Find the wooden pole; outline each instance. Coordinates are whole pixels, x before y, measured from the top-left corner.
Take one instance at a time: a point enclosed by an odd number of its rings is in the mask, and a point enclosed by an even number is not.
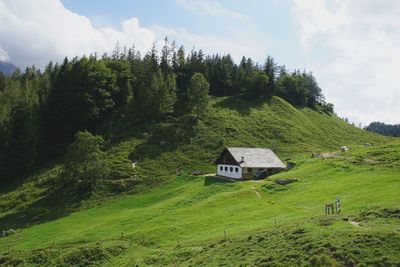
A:
[[[224,228],[224,239],[225,241],[227,237],[226,234],[226,230]]]

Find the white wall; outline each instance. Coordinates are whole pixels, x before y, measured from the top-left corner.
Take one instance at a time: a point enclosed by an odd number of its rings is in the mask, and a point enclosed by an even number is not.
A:
[[[235,179],[241,179],[242,177],[242,168],[236,165],[227,165],[219,164],[217,167],[217,173],[218,175]],[[236,167],[238,171],[236,173]],[[221,169],[222,166],[222,171]],[[232,167],[232,172],[231,170]],[[225,170],[226,169],[228,170]]]

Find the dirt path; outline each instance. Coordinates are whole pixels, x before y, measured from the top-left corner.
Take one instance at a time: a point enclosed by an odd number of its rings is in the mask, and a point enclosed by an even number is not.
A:
[[[261,195],[260,194],[256,188],[257,187],[250,187],[254,190],[255,194],[259,197],[258,198],[262,199]]]
[[[349,223],[355,227],[362,228],[366,229],[364,228],[366,227],[360,226],[359,222],[354,221],[350,220],[348,220]]]

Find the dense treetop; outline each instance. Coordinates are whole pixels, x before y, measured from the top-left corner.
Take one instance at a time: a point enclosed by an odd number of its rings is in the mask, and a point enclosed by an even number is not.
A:
[[[241,95],[245,98],[259,98],[267,100],[276,95],[283,98],[293,105],[299,107],[306,107],[330,114],[333,114],[333,105],[325,102],[322,92],[312,73],[298,70],[290,72],[283,66],[278,65],[270,55],[262,66],[245,57],[236,65],[230,55],[206,55],[200,50],[187,53],[182,46],[177,48],[174,42],[170,43],[165,38],[165,44],[161,51],[157,51],[155,44],[144,57],[133,47],[129,49],[117,47],[111,55],[105,54],[100,57],[93,55],[70,59],[66,58],[61,64],[50,62],[43,71],[33,67],[28,68],[22,73],[17,70],[10,78],[0,73],[0,183],[4,183],[30,170],[39,163],[43,162],[65,153],[67,147],[73,140],[76,132],[86,130],[99,134],[116,123],[137,124],[152,122],[161,122],[171,117],[178,117],[193,113],[198,119],[205,115],[208,97]]]

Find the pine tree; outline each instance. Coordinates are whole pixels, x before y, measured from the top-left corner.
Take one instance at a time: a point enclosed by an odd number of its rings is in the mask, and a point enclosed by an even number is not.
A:
[[[268,56],[264,65],[264,67],[263,69],[265,73],[268,77],[268,82],[267,87],[268,95],[274,95],[276,92],[275,84],[277,77],[276,78],[277,67],[275,63],[273,58],[270,56]]]
[[[162,116],[173,113],[174,111],[174,106],[177,100],[176,91],[176,80],[174,75],[173,74],[169,74],[163,79],[160,93],[159,94],[161,99],[160,104],[160,110],[161,116]]]
[[[161,52],[160,68],[164,74],[169,74],[172,72],[171,63],[171,56],[172,58],[171,52],[171,48],[169,45],[169,43],[167,37],[165,37],[164,41],[164,45]]]

